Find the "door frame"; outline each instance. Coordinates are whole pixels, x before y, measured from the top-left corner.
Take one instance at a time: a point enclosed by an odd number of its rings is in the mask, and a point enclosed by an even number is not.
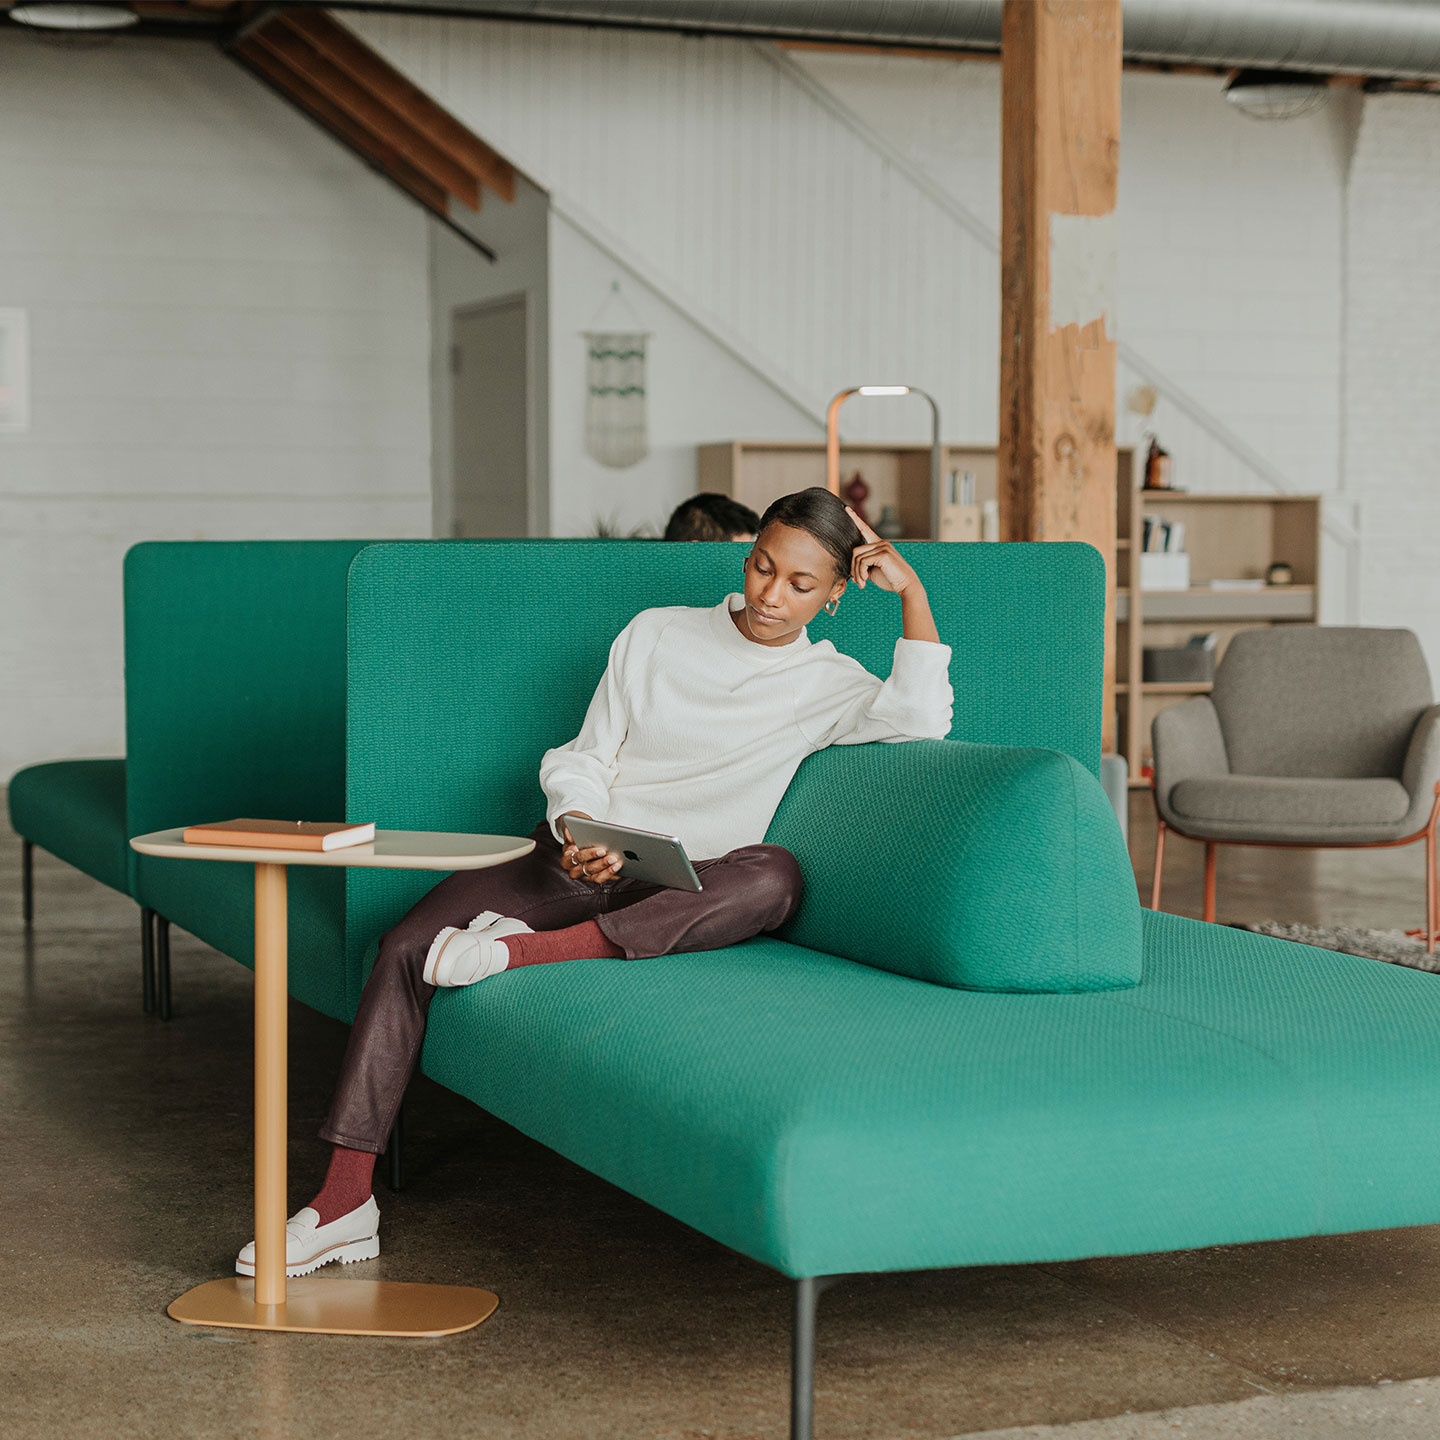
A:
[[[529,289],[521,289],[451,307],[448,323],[446,375],[449,383],[448,405],[450,433],[447,439],[449,454],[449,473],[446,478],[448,507],[444,536],[454,538],[457,503],[455,430],[457,419],[455,388],[455,359],[459,346],[456,332],[458,320],[472,317],[519,303],[522,309],[525,340],[524,395],[525,411],[525,509],[527,538],[537,535],[536,457],[535,306],[531,304]]]

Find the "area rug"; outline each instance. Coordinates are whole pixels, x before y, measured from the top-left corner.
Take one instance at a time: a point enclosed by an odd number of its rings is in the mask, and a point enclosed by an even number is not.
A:
[[[1248,931],[1434,973],[1440,973],[1440,949],[1433,955],[1427,954],[1423,941],[1408,937],[1401,931],[1330,926],[1320,927],[1268,922],[1235,926]]]

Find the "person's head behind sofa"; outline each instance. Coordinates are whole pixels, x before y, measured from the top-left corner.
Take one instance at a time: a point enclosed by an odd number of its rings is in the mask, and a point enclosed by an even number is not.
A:
[[[690,498],[677,507],[670,517],[663,536],[665,541],[754,541],[759,529],[759,517],[753,510],[729,497],[716,493],[704,492]]]

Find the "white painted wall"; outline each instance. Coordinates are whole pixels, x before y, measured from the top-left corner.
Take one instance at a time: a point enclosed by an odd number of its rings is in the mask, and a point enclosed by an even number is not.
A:
[[[434,503],[433,534],[451,535],[453,516],[453,383],[449,365],[453,315],[457,309],[522,293],[526,297],[529,328],[528,379],[529,405],[529,535],[550,534],[550,416],[549,329],[550,285],[548,244],[549,206],[547,195],[523,176],[517,176],[515,201],[507,203],[487,190],[480,213],[467,226],[494,253],[493,261],[439,220],[430,220],[431,379],[432,457]]]
[[[553,534],[564,536],[593,534],[601,520],[627,531],[642,526],[660,534],[672,508],[696,491],[696,444],[754,434],[777,439],[823,439],[823,429],[799,407],[557,212],[551,218],[551,377]],[[605,306],[614,281],[651,336],[646,349],[650,454],[636,465],[617,470],[599,464],[585,453],[586,345],[582,334]]]
[[[426,221],[419,210],[231,63],[201,43],[122,39],[96,49],[55,48],[12,27],[0,33],[0,304],[26,307],[31,329],[32,427],[0,439],[0,776],[34,760],[123,752],[121,558],[140,539],[425,536],[430,526]]]
[[[348,11],[345,22],[548,191],[554,210],[613,254],[809,413],[821,415],[830,396],[859,377],[916,383],[940,397],[949,439],[993,439],[996,420],[996,264],[988,244],[944,197],[919,187],[838,113],[833,100],[779,52],[745,41]],[[929,414],[919,405],[892,417],[870,405],[846,411],[852,435],[926,438]]]
[[[1351,172],[1347,216],[1345,491],[1361,510],[1363,538],[1359,599],[1364,623],[1410,627],[1422,636],[1434,681],[1440,686],[1440,388],[1436,379],[1440,350],[1440,98],[1414,95],[1368,96]]]
[[[997,426],[999,67],[993,64],[777,49],[753,42],[357,13],[348,18],[379,49],[537,178],[557,209],[606,242],[812,411],[856,378],[904,378],[937,394],[948,438],[993,444]],[[1338,465],[1340,215],[1345,156],[1330,112],[1281,126],[1254,123],[1223,103],[1217,78],[1126,74],[1120,196],[1120,336],[1173,393],[1156,417],[1187,480],[1201,489],[1264,487],[1267,468],[1297,488],[1333,489]],[[854,435],[923,438],[925,413],[848,409],[846,423]],[[1134,365],[1121,374],[1121,395],[1142,377]],[[1122,412],[1124,440],[1140,433]]]

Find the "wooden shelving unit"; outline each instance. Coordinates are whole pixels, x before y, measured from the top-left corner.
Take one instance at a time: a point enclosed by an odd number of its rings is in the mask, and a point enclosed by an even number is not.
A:
[[[1151,722],[1161,708],[1212,690],[1210,682],[1159,683],[1142,681],[1142,649],[1151,646],[1183,645],[1198,630],[1218,632],[1217,660],[1235,633],[1260,625],[1317,622],[1320,551],[1320,500],[1318,496],[1201,494],[1139,490],[1122,471],[1118,496],[1116,573],[1117,744],[1128,760],[1132,785],[1148,785]],[[1191,556],[1191,588],[1184,590],[1140,591],[1138,556],[1146,517],[1186,523],[1185,548]],[[1263,579],[1270,565],[1279,560],[1291,565],[1295,583],[1258,589],[1214,588],[1214,580]]]
[[[760,513],[779,496],[826,483],[824,442],[785,442],[740,440],[698,446],[698,490],[728,495]],[[840,465],[842,489],[858,470],[871,490],[865,506],[873,524],[886,504],[896,506],[906,539],[930,539],[930,446],[922,445],[841,444]],[[996,498],[996,453],[994,448],[946,445],[942,457],[942,478],[954,471],[975,475],[976,504]]]

